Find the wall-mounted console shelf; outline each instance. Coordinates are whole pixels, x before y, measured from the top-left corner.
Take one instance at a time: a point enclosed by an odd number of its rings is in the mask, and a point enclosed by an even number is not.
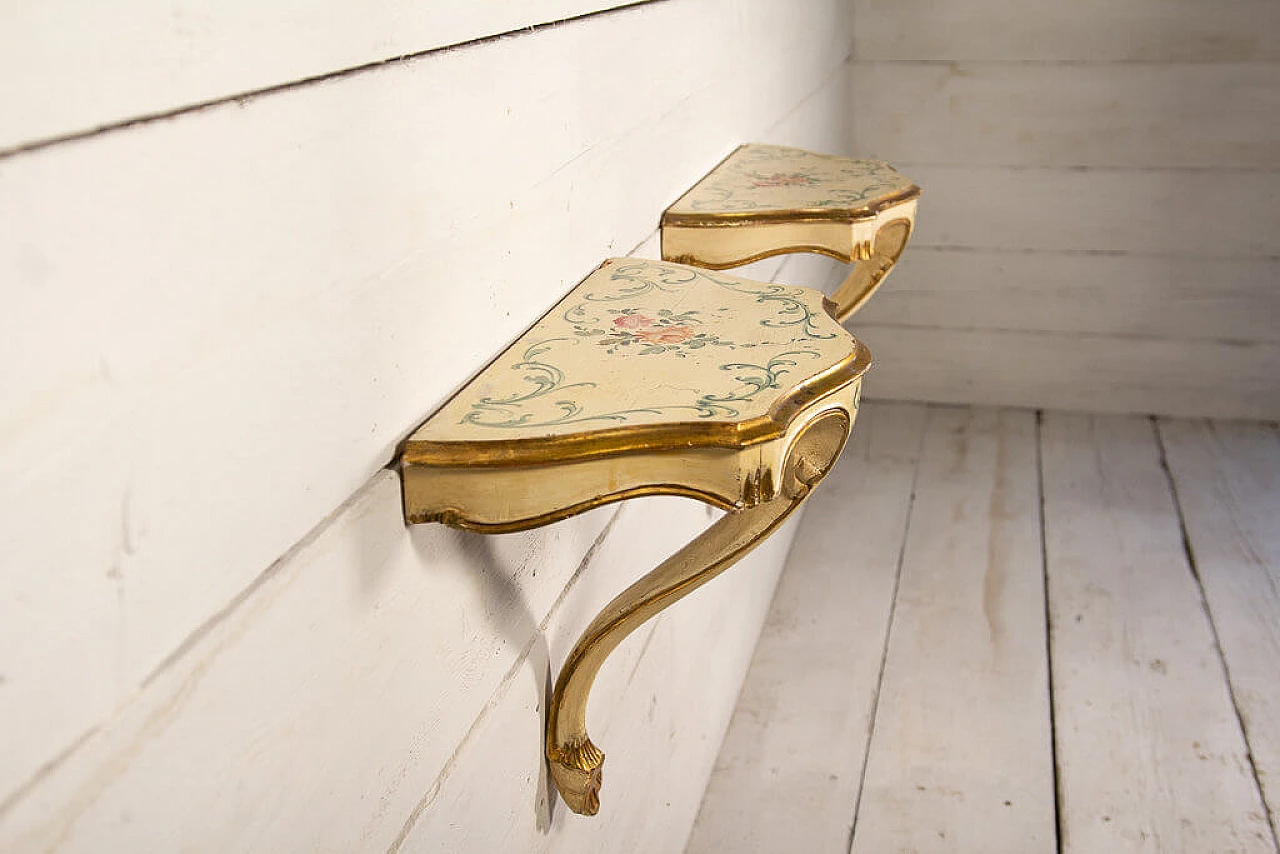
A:
[[[837,319],[844,321],[872,295],[904,250],[914,225],[920,188],[882,161],[836,157],[775,145],[748,144],[739,147],[663,213],[662,222],[662,254],[665,259],[721,270],[782,253],[816,252],[847,262],[857,262],[842,286],[832,295]]]
[[[614,599],[588,626],[561,669],[549,706],[546,752],[556,784],[571,810],[596,814],[604,755],[586,735],[586,706],[595,675],[611,651],[639,625],[728,568],[780,525],[832,466],[851,430],[870,353],[836,321],[865,300],[903,249],[913,221],[917,189],[885,164],[828,157],[773,146],[742,146],[663,215],[663,252],[701,265],[633,259],[607,260],[411,435],[400,454],[406,521],[437,522],[484,532],[508,532],[543,525],[606,503],[649,493],[695,497],[730,512]],[[834,302],[807,288],[757,282],[710,269],[787,251],[819,251],[859,263]]]

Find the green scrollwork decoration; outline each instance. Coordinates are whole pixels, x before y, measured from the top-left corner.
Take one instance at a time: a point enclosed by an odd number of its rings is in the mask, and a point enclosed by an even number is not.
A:
[[[799,188],[818,188],[802,195],[805,208],[831,208],[855,206],[877,196],[904,190],[911,184],[889,164],[881,161],[827,156],[801,150],[772,146],[752,146],[733,157],[716,171],[711,181],[699,187],[699,197],[689,204],[692,210],[751,211],[769,207],[770,195],[761,196],[760,190]]]
[[[794,357],[803,356],[817,358],[821,354],[812,350],[793,350],[775,356],[764,365],[745,363],[729,363],[718,366],[724,371],[738,371],[734,378],[739,385],[723,393],[706,393],[697,398],[694,403],[625,409],[591,415],[585,414],[582,406],[570,397],[549,401],[550,408],[559,413],[556,417],[537,420],[535,413],[525,410],[526,405],[554,393],[561,394],[574,388],[594,388],[596,384],[588,382],[564,383],[565,375],[561,369],[538,358],[551,350],[550,343],[574,339],[556,338],[532,344],[512,369],[526,372],[522,379],[533,386],[526,391],[500,398],[484,397],[475,401],[460,423],[493,428],[517,428],[544,427],[593,422],[625,422],[635,415],[688,411],[703,419],[719,417],[737,418],[741,411],[731,404],[750,402],[763,391],[779,387],[779,379],[798,364]]]
[[[788,372],[788,368],[794,367],[799,363],[792,357],[802,355],[817,359],[821,354],[812,350],[796,350],[779,354],[771,359],[764,366],[747,363],[732,363],[721,365],[720,369],[726,371],[743,371],[734,378],[741,386],[724,394],[704,394],[697,401],[697,407],[711,413],[721,413],[731,417],[736,416],[738,411],[725,405],[732,402],[748,402],[765,390],[779,387],[778,380]]]
[[[563,318],[580,329],[603,323],[599,315],[587,312],[588,303],[613,302],[635,298],[651,291],[678,292],[698,279],[702,279],[726,290],[755,297],[758,304],[777,303],[776,317],[759,320],[759,324],[764,327],[793,329],[807,338],[822,340],[836,338],[836,332],[823,332],[818,325],[818,317],[804,300],[804,290],[774,283],[753,285],[740,280],[721,278],[706,271],[674,266],[658,266],[651,262],[618,265],[611,273],[611,280],[632,282],[612,293],[591,292],[583,296],[584,301],[571,306],[562,313]]]
[[[527,371],[523,379],[534,387],[523,393],[518,393],[502,398],[483,397],[471,404],[471,410],[462,418],[460,423],[499,428],[538,427],[597,421],[624,422],[631,415],[642,413],[657,414],[661,410],[649,408],[638,408],[594,415],[582,415],[582,406],[572,399],[555,400],[550,404],[562,414],[554,418],[534,421],[534,412],[519,412],[527,404],[554,392],[562,393],[577,388],[594,388],[596,383],[584,382],[564,384],[565,375],[561,369],[538,358],[552,349],[549,345],[557,341],[572,341],[565,338],[555,338],[537,342],[526,349],[521,361],[511,366],[513,370]]]

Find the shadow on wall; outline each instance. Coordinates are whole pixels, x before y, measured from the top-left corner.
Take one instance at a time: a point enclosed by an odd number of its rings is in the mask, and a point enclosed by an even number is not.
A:
[[[471,733],[482,725],[498,698],[506,692],[522,670],[533,677],[541,723],[540,731],[545,733],[549,701],[553,688],[554,678],[546,632],[548,624],[623,512],[619,505],[599,531],[541,620],[531,605],[525,591],[528,580],[537,575],[537,566],[554,561],[558,552],[557,542],[564,539],[562,526],[552,526],[514,534],[490,535],[453,529],[440,525],[416,525],[409,528],[409,537],[419,565],[430,571],[431,567],[447,566],[474,581],[478,587],[487,624],[480,631],[500,637],[520,652],[467,735],[458,746],[429,791],[429,795],[409,819],[410,827],[452,770],[456,757],[469,745]],[[539,832],[545,834],[551,831],[559,801],[544,753],[542,741],[527,745],[539,751],[539,779],[535,792],[534,812]]]

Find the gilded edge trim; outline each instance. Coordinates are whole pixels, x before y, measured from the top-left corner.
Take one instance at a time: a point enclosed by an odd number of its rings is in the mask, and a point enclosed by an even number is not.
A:
[[[592,509],[636,497],[660,495],[675,495],[699,500],[725,511],[739,510],[739,505],[716,493],[676,483],[642,485],[603,495],[546,513],[510,522],[487,523],[474,521],[458,508],[451,507],[435,512],[411,515],[406,521],[410,524],[437,522],[456,528],[487,534],[501,534],[523,531],[560,521]]]
[[[865,205],[854,208],[821,208],[754,211],[739,211],[715,213],[672,213],[669,208],[662,215],[661,226],[708,227],[720,227],[775,222],[795,223],[836,221],[841,222],[850,222],[873,219],[883,211],[896,205],[919,198],[922,189],[915,184],[903,191],[877,199]]]
[[[817,244],[790,244],[785,246],[760,252],[727,262],[708,262],[695,255],[687,254],[663,258],[663,260],[714,270],[724,270],[734,268],[775,256],[807,252],[823,255],[845,263],[852,263],[855,259],[844,253]]]
[[[871,351],[860,341],[853,339],[855,351],[834,366],[797,385],[775,402],[766,415],[739,422],[682,422],[640,425],[569,434],[488,441],[406,441],[401,457],[403,466],[470,467],[499,467],[532,465],[588,459],[622,453],[714,447],[729,449],[740,449],[781,437],[795,416],[810,404],[858,380],[871,364]],[[831,313],[830,300],[824,300],[824,306]]]

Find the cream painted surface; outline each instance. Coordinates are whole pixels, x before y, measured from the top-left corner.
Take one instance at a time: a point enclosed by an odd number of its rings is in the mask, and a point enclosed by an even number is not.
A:
[[[750,144],[736,150],[668,209],[666,214],[678,217],[786,211],[855,211],[881,199],[907,192],[913,185],[909,177],[901,175],[888,162],[860,160],[780,146]]]
[[[853,323],[871,345],[882,369],[880,395],[905,399],[1245,418],[1280,418],[1280,353],[1275,346],[1280,303],[1274,281],[1280,246],[1274,225],[1280,218],[1280,143],[1272,117],[1278,110],[1277,6],[1268,0],[1158,0],[1000,3],[856,0],[852,81],[856,154],[890,159],[924,188],[918,233],[888,285]]]
[[[0,801],[15,796],[43,768],[108,720],[206,621],[214,621],[261,573],[389,460],[397,441],[603,258],[651,236],[661,210],[743,139],[765,139],[828,151],[845,147],[847,27],[838,2],[804,5],[693,0],[655,4],[155,122],[0,160],[0,278],[20,283],[8,307],[0,387],[0,495],[6,594],[0,601]]]
[[[733,275],[660,261],[618,258],[597,269],[409,437],[410,442],[493,442],[567,435],[602,428],[682,422],[740,423],[765,416],[805,378],[815,376],[853,357],[858,345],[824,310],[822,294],[816,290],[763,283]]]
[[[411,2],[404,0],[321,4],[284,0],[216,4],[182,1],[130,0],[106,4],[80,0],[9,4],[0,34],[0,150],[225,98],[575,16],[627,4],[605,0],[494,0],[485,3]]]

